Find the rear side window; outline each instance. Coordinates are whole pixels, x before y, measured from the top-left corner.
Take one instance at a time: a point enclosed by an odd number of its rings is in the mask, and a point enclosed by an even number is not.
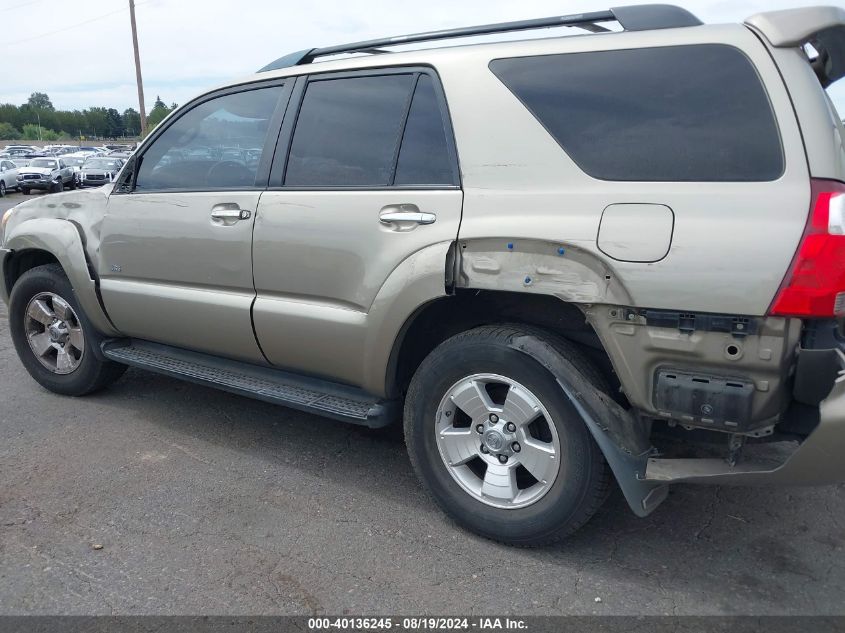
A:
[[[417,84],[405,129],[398,160],[395,179],[395,185],[416,185],[455,184],[455,180],[440,108],[432,79],[427,75],[421,75]]]
[[[768,181],[778,179],[785,169],[779,134],[772,109],[756,70],[742,51],[724,44],[694,45],[539,56],[493,60],[489,68],[535,116],[583,171],[597,179],[624,181]]]
[[[284,184],[291,187],[370,187],[455,185],[457,180],[453,157],[449,150],[442,112],[432,78],[425,73],[398,74],[313,80],[306,88],[292,140]]]
[[[389,184],[414,81],[414,74],[371,76],[315,81],[308,84],[299,115],[291,147],[285,181],[287,186],[385,186]]]

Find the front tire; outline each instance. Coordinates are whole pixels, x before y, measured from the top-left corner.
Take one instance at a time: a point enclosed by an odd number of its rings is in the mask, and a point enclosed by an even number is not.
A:
[[[573,345],[534,329],[517,326],[484,326],[452,337],[436,348],[421,364],[411,382],[405,404],[405,437],[413,467],[427,490],[446,513],[463,526],[483,536],[513,545],[534,546],[561,540],[585,524],[606,498],[611,477],[604,459],[585,424],[549,370],[532,357],[512,346],[514,338],[535,337],[563,356],[594,385],[603,379]],[[567,376],[558,376],[566,384]]]
[[[64,189],[64,184],[60,177],[60,179],[59,180],[55,182],[52,188],[52,192],[57,193],[61,193]]]
[[[51,264],[34,268],[23,274],[13,287],[9,305],[10,333],[19,358],[32,377],[47,390],[64,395],[83,396],[101,389],[118,379],[126,369],[124,365],[100,360],[94,350],[101,339],[80,308],[69,281],[59,265]]]
[[[25,187],[21,187],[21,191],[23,195],[30,195],[30,189]]]

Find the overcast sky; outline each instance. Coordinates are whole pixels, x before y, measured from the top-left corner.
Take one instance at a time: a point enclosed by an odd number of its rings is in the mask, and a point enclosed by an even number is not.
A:
[[[164,101],[182,103],[207,88],[250,73],[283,54],[297,50],[383,36],[500,21],[522,19],[605,9],[615,4],[639,4],[638,0],[615,0],[603,6],[600,0],[428,0],[410,3],[393,0],[322,0],[308,3],[279,0],[135,0],[147,112],[159,94]],[[47,92],[57,109],[74,109],[100,105],[122,109],[138,106],[136,91],[127,0],[0,0],[0,103],[24,103],[33,91]],[[823,4],[826,0],[676,0],[708,23],[738,22],[759,11]],[[845,117],[845,85],[835,86],[831,91],[840,113]]]

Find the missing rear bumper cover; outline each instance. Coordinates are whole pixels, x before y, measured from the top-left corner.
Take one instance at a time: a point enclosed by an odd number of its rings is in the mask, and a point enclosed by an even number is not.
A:
[[[751,430],[752,407],[755,388],[752,382],[741,378],[723,377],[685,372],[672,369],[659,369],[656,373],[653,398],[655,406],[663,417],[676,419],[683,424],[731,432],[745,432]]]

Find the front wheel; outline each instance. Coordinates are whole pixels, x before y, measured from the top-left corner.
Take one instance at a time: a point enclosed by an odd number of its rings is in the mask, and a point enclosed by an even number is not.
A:
[[[30,189],[25,187],[21,187],[21,191],[23,195],[30,195]]]
[[[81,396],[101,389],[121,376],[127,367],[116,363],[100,360],[94,350],[100,339],[80,308],[70,283],[60,266],[52,264],[34,268],[23,274],[13,287],[9,305],[10,333],[19,358],[32,377],[48,390],[65,395]]]
[[[52,192],[58,193],[62,192],[64,189],[64,184],[61,178],[55,182],[52,188]]]
[[[563,539],[585,523],[604,501],[611,478],[603,457],[584,422],[551,373],[535,359],[511,345],[516,337],[536,337],[550,346],[595,385],[596,371],[574,346],[533,329],[516,326],[484,326],[458,335],[442,343],[423,362],[412,379],[405,405],[405,438],[415,472],[441,508],[460,524],[490,539],[517,545],[538,545]],[[558,377],[566,384],[566,375]]]

